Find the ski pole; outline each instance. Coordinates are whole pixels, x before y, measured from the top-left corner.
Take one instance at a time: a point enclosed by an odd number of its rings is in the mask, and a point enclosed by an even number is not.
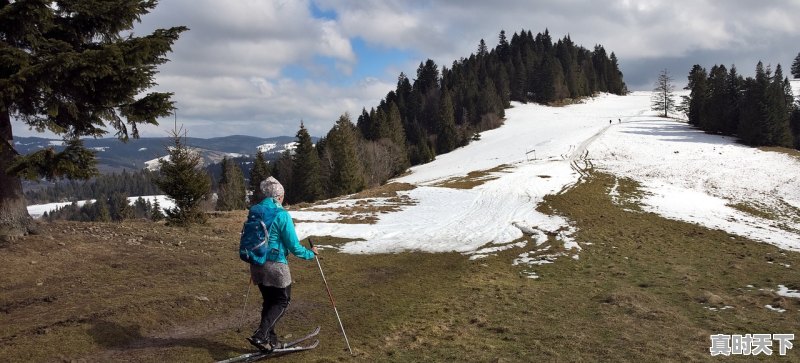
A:
[[[239,333],[241,332],[241,328],[244,323],[244,319],[246,310],[247,301],[249,297],[249,293],[251,288],[251,281],[248,281],[248,286],[246,296],[245,298],[239,325],[236,331]]]
[[[337,309],[335,305],[335,302],[330,289],[327,282],[317,255],[315,253],[315,259],[317,263],[324,283],[330,300],[334,310],[341,329],[349,352],[352,356],[353,354],[341,320]],[[309,237],[309,243],[312,249],[314,246],[312,240]]]

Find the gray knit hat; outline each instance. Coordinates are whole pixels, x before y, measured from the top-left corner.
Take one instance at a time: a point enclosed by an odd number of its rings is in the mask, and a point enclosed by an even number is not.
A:
[[[260,183],[260,189],[265,197],[270,197],[274,198],[279,197],[284,195],[284,189],[280,182],[275,178],[270,176],[266,179]]]

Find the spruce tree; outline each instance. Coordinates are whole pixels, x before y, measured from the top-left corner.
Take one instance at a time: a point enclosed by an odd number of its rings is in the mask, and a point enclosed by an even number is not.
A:
[[[251,191],[250,204],[253,205],[261,202],[264,198],[263,192],[260,189],[261,182],[270,176],[269,167],[261,150],[258,150],[254,163],[253,168],[251,169],[249,181],[249,190]]]
[[[168,157],[159,160],[160,167],[159,175],[153,182],[169,197],[175,201],[176,206],[166,210],[166,217],[168,225],[187,226],[193,223],[205,223],[206,219],[205,213],[201,208],[201,203],[209,196],[211,189],[211,179],[202,167],[202,158],[198,152],[189,148],[185,141],[186,133],[182,138],[180,130],[173,130],[171,136],[174,145],[168,148]]]
[[[329,181],[331,194],[335,196],[354,193],[362,189],[365,185],[362,166],[358,158],[357,145],[357,134],[355,126],[351,122],[348,115],[344,113],[337,121],[328,136],[328,147],[330,148],[333,165]]]
[[[651,99],[651,110],[662,112],[662,116],[666,118],[669,112],[674,111],[676,106],[674,98],[674,86],[672,83],[672,79],[669,75],[668,71],[665,68],[659,75],[655,85]]]
[[[407,147],[407,140],[401,116],[399,109],[395,103],[392,103],[389,107],[389,111],[387,115],[387,136],[397,147],[399,151],[395,156],[393,174],[398,175],[406,170],[410,165]]]
[[[705,114],[703,111],[707,94],[707,74],[705,69],[699,65],[695,64],[689,74],[687,86],[684,88],[690,92],[688,103],[687,115],[689,124],[699,126],[701,115]]]
[[[764,141],[764,145],[791,147],[792,139],[789,120],[792,96],[790,87],[787,91],[788,81],[784,79],[780,64],[778,64],[770,81],[765,98],[766,100],[765,104],[767,117],[766,122],[766,130],[767,136]]]
[[[154,198],[153,206],[152,208],[152,212],[150,216],[150,219],[157,222],[163,220],[165,217],[163,213],[162,209],[158,200],[158,198]]]
[[[755,78],[749,78],[745,81],[744,88],[744,93],[741,101],[740,114],[740,121],[737,130],[737,134],[742,141],[746,144],[756,146],[765,145],[768,138],[766,123],[767,117],[766,110],[767,96],[770,80],[769,72],[764,69],[763,63],[759,61],[756,67],[756,71]]]
[[[446,153],[456,148],[458,141],[458,136],[455,121],[452,101],[449,92],[445,91],[441,99],[438,118],[438,127],[437,146],[436,150],[437,154]]]
[[[157,118],[167,116],[173,108],[171,93],[146,92],[153,84],[157,66],[167,61],[165,57],[185,27],[158,29],[143,37],[130,32],[143,15],[147,14],[157,5],[157,1],[137,0],[117,2],[75,1],[54,1],[0,1],[0,59],[0,166],[0,236],[23,235],[30,223],[19,176],[57,178],[87,178],[96,174],[95,155],[80,143],[80,137],[99,137],[106,133],[106,128],[113,130],[118,138],[125,141],[130,137],[138,138],[138,124],[157,124]],[[13,141],[12,118],[37,131],[49,131],[63,137],[70,146],[61,152],[48,148],[21,157],[14,149]]]
[[[707,93],[705,97],[705,105],[702,116],[700,127],[705,130],[713,133],[717,133],[723,130],[725,122],[725,112],[728,105],[729,97],[727,93],[728,85],[728,76],[727,69],[722,65],[714,65],[709,73]]]
[[[105,195],[101,195],[94,204],[95,212],[95,220],[101,222],[110,222],[112,219],[111,214],[109,210],[108,204],[108,200]]]
[[[132,217],[133,211],[129,204],[126,196],[118,192],[114,192],[108,200],[108,205],[111,218],[114,221],[120,222],[124,220],[128,219]]]
[[[302,122],[296,136],[297,138],[297,146],[292,157],[292,182],[291,195],[287,199],[290,204],[302,202],[312,202],[323,196],[323,190],[320,178],[320,162],[318,154],[313,145],[311,138]]]
[[[725,109],[723,133],[727,135],[734,135],[738,129],[740,110],[740,102],[742,91],[743,78],[737,72],[735,65],[732,65],[728,74],[726,94],[728,98],[728,101]]]
[[[241,170],[235,162],[224,157],[222,161],[222,176],[219,184],[218,197],[216,205],[216,210],[223,211],[241,210],[246,208],[246,191],[243,174]]]
[[[480,39],[479,45],[477,51],[477,56],[480,57],[485,57],[487,54],[488,56],[488,49],[484,39]]]
[[[798,54],[794,59],[790,70],[792,75],[794,79],[796,79],[800,78],[800,53],[798,53]]]

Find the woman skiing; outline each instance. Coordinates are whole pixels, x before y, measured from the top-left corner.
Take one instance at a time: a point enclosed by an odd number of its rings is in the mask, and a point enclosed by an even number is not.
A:
[[[266,262],[262,265],[250,264],[250,270],[252,282],[257,285],[261,293],[263,300],[260,324],[258,328],[248,340],[252,344],[263,351],[270,351],[282,346],[275,332],[275,326],[287,309],[291,295],[291,277],[287,259],[288,251],[301,259],[312,260],[317,253],[317,249],[313,246],[310,250],[300,245],[290,214],[281,206],[284,199],[284,189],[280,182],[273,177],[269,177],[260,184],[260,189],[265,197],[262,201],[250,208],[248,218],[256,214],[268,229]]]

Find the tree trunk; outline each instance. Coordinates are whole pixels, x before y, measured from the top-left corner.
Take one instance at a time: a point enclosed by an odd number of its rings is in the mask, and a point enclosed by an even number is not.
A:
[[[10,175],[6,172],[17,153],[13,147],[13,137],[9,112],[0,108],[0,239],[19,236],[26,234],[31,224],[31,218],[27,211],[26,203],[24,197],[21,180],[17,175]]]

